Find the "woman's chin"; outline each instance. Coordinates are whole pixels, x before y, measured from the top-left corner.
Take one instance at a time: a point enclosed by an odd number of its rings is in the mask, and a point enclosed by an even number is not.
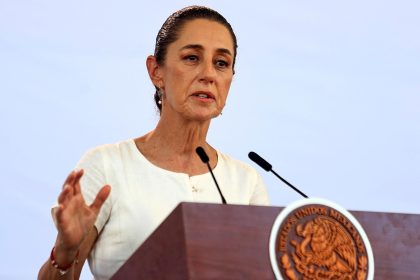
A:
[[[219,117],[219,113],[215,112],[196,112],[189,115],[188,119],[200,122],[204,122],[209,121],[212,119],[217,117],[218,115]]]

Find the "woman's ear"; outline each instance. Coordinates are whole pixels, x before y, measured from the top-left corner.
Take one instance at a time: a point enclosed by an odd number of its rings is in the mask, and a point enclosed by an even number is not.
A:
[[[163,86],[163,82],[162,77],[161,70],[158,64],[155,56],[151,55],[149,55],[146,60],[146,65],[148,72],[149,76],[155,87],[161,88]]]

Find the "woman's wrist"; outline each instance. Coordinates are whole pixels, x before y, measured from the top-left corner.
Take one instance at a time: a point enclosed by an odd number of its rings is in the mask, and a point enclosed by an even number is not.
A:
[[[71,248],[64,246],[60,242],[56,242],[53,248],[51,253],[54,255],[54,258],[57,263],[61,265],[61,264],[65,266],[67,264],[73,263],[73,262],[78,256],[79,252],[79,248]]]
[[[53,267],[58,270],[58,271],[60,275],[64,275],[72,268],[75,263],[77,264],[78,262],[79,250],[77,250],[75,255],[73,256],[75,257],[70,257],[71,261],[68,261],[64,262],[64,258],[63,257],[60,261],[57,257],[56,247],[54,246],[51,251],[50,256],[50,262]],[[66,254],[67,256],[66,255],[67,259],[72,254]]]

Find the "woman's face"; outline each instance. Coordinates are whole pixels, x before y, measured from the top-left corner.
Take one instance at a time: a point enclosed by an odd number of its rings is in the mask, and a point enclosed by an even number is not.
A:
[[[194,120],[203,121],[208,120],[219,115],[224,107],[233,76],[233,71],[232,67],[234,51],[233,40],[228,30],[221,24],[214,21],[203,19],[195,19],[184,24],[183,28],[179,31],[179,38],[168,47],[164,64],[159,69],[165,94],[162,106],[162,115],[173,113],[178,114],[189,120]]]

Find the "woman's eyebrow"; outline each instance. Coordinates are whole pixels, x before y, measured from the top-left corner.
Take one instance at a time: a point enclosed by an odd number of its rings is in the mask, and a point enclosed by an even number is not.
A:
[[[201,50],[200,51],[204,50],[204,47],[202,45],[198,44],[189,44],[180,48],[181,51],[187,49]],[[225,48],[218,48],[215,52],[222,53],[232,56],[232,54],[230,50]]]
[[[191,49],[200,50],[204,50],[204,47],[202,45],[198,44],[189,44],[187,45],[186,45],[181,48],[180,49],[180,50]]]
[[[225,54],[232,56],[232,54],[230,50],[225,48],[219,48],[218,47],[217,52]]]

